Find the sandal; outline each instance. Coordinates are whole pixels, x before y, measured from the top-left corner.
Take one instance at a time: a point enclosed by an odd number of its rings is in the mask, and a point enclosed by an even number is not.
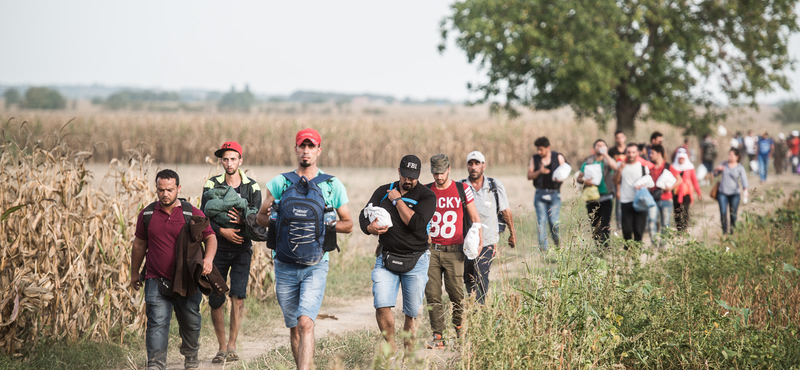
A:
[[[237,361],[239,360],[239,356],[237,354],[235,349],[230,349],[232,350],[228,350],[226,361],[229,362]]]
[[[221,363],[225,362],[226,358],[228,354],[227,353],[223,351],[219,351],[212,360],[211,362],[216,364],[217,363]]]

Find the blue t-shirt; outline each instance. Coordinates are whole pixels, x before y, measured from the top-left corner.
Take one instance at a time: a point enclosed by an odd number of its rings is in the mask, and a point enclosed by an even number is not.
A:
[[[323,191],[323,197],[326,203],[336,209],[337,209],[349,202],[345,188],[342,182],[338,178],[334,177],[317,185]],[[276,200],[280,200],[284,191],[290,187],[291,183],[284,175],[278,175],[269,181],[265,186]],[[323,261],[329,261],[329,256],[327,251],[323,256]],[[322,170],[318,170],[317,176],[324,173]],[[273,251],[273,258],[275,255],[275,251]]]
[[[758,142],[758,150],[759,154],[763,155],[767,155],[771,152],[771,148],[774,143],[773,139],[769,138],[761,138]]]

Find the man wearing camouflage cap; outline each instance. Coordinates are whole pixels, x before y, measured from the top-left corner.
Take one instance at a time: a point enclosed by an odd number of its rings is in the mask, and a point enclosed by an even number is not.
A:
[[[445,327],[442,303],[442,281],[453,306],[452,323],[456,331],[456,336],[460,335],[462,316],[462,304],[464,297],[463,277],[464,269],[464,256],[463,247],[464,237],[468,231],[468,224],[480,222],[472,191],[467,184],[450,180],[450,162],[447,154],[437,154],[430,158],[434,182],[426,185],[436,196],[436,210],[431,220],[429,234],[431,255],[425,294],[430,311],[430,319],[434,339],[425,346],[431,349],[442,349],[446,346],[443,337]],[[464,222],[466,217],[472,222]]]

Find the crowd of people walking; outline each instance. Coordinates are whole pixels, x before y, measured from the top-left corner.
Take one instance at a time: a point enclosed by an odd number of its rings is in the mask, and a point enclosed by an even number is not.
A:
[[[296,169],[272,178],[263,188],[242,171],[244,149],[235,141],[226,142],[214,153],[225,172],[207,180],[199,209],[179,199],[180,181],[177,173],[165,169],[156,175],[157,200],[143,209],[138,216],[131,258],[131,288],[145,288],[147,369],[165,369],[170,316],[174,310],[180,329],[185,368],[198,368],[201,294],[207,294],[218,350],[211,363],[238,361],[236,342],[242,324],[254,241],[266,241],[274,260],[276,297],[290,335],[290,345],[298,369],[312,368],[315,345],[314,324],[323,301],[331,252],[338,250],[336,234],[351,233],[356,223],[349,210],[347,190],[340,180],[316,167],[323,148],[321,135],[314,129],[299,130],[295,138]],[[463,159],[468,175],[459,181],[452,178],[450,157],[442,152],[430,158],[431,183],[422,184],[422,160],[411,153],[400,159],[396,180],[378,187],[358,214],[357,225],[363,233],[378,237],[372,276],[375,318],[386,342],[396,351],[394,307],[401,292],[403,300],[403,330],[415,335],[424,300],[428,306],[433,337],[426,348],[446,348],[447,329],[442,285],[452,303],[451,323],[456,339],[462,335],[463,304],[467,296],[484,305],[489,293],[489,274],[503,234],[508,234],[507,245],[514,249],[518,238],[504,183],[486,175],[487,159],[480,151],[472,151]],[[627,143],[625,132],[617,131],[611,148],[602,138],[595,141],[575,174],[592,228],[592,238],[600,249],[608,248],[614,218],[627,247],[632,243],[641,243],[647,230],[653,243],[660,247],[667,230],[687,231],[691,224],[691,204],[704,198],[700,183],[719,178],[709,195],[718,201],[723,233],[734,232],[740,202],[747,202],[749,187],[747,165],[766,182],[768,162],[772,157],[776,173],[798,173],[800,134],[794,130],[788,140],[781,133],[775,141],[765,132],[760,136],[735,134],[722,162],[717,161],[719,145],[710,134],[700,142],[701,166],[695,168],[693,148],[688,138],[667,157],[663,133],[653,132],[648,144]],[[530,158],[526,177],[533,182],[539,248],[544,252],[560,247],[561,187],[573,170],[565,155],[553,149],[547,136],[534,141],[535,152]],[[230,298],[230,326],[226,334],[223,305]],[[410,350],[410,338],[403,344]]]

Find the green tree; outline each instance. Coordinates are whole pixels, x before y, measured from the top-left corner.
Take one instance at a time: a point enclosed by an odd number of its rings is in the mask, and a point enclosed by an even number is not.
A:
[[[26,92],[21,106],[28,109],[64,109],[67,103],[63,96],[56,90],[45,87],[30,87]]]
[[[218,109],[222,111],[234,111],[249,112],[251,108],[256,102],[254,95],[250,92],[249,88],[246,84],[244,92],[236,92],[233,86],[230,91],[222,96],[220,101],[218,104]]]
[[[790,87],[784,70],[793,67],[795,61],[786,53],[790,35],[799,30],[794,9],[797,0],[763,0],[698,1],[642,0],[593,1],[575,0],[461,0],[452,5],[452,14],[442,20],[441,29],[444,43],[452,31],[457,46],[465,51],[470,63],[476,62],[486,73],[489,81],[467,88],[482,95],[474,103],[491,102],[494,110],[504,109],[513,115],[517,104],[537,110],[548,110],[570,105],[579,117],[593,117],[604,127],[609,119],[616,117],[617,128],[632,133],[636,118],[653,119],[684,128],[688,134],[704,132],[724,114],[712,95],[719,90],[731,106],[756,105],[756,94]]]
[[[3,93],[6,108],[10,107],[12,104],[16,104],[20,102],[21,98],[19,91],[13,88],[9,88]]]
[[[791,100],[789,101],[782,102],[779,106],[780,111],[773,116],[773,119],[778,121],[785,125],[792,123],[800,123],[800,100]]]

